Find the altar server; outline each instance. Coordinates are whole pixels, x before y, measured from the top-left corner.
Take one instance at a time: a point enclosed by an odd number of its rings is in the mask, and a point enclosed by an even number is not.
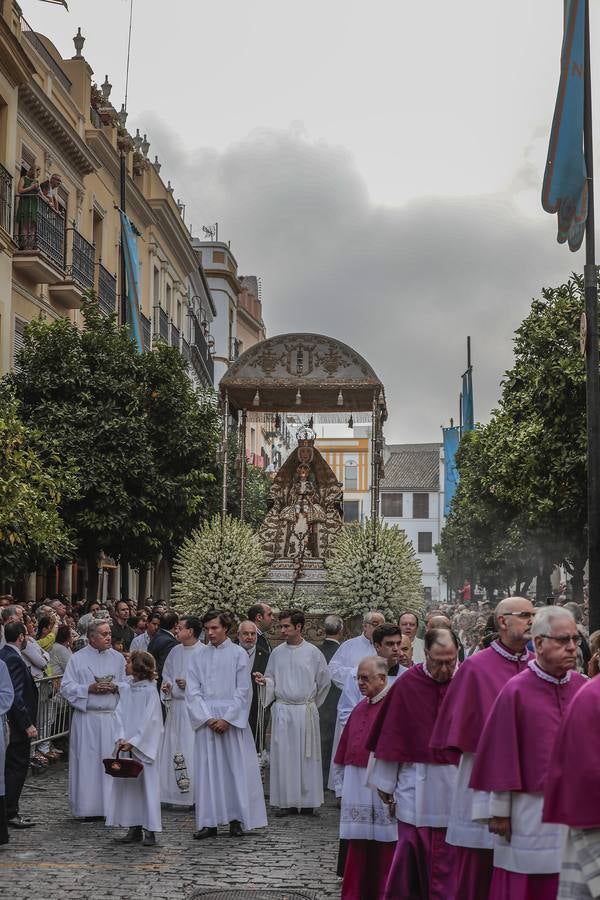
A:
[[[367,786],[367,767],[369,756],[365,743],[378,711],[380,702],[390,690],[387,661],[380,657],[367,657],[358,666],[357,679],[362,699],[352,712],[342,734],[334,762],[334,777],[337,795],[341,797],[340,831],[341,847],[340,857],[345,859],[344,867],[338,867],[338,874],[343,875],[341,900],[379,900],[384,889],[397,838],[397,824],[387,805],[383,803],[378,794]]]
[[[176,637],[179,644],[171,650],[164,664],[161,694],[163,701],[168,708],[161,748],[159,767],[160,771],[160,794],[161,802],[179,806],[189,806],[194,804],[194,732],[192,728],[185,699],[188,667],[195,653],[206,651],[205,645],[198,640],[203,627],[198,617],[192,616],[182,616],[176,627]]]
[[[113,755],[115,713],[119,700],[119,692],[126,680],[124,656],[111,648],[111,628],[108,622],[99,619],[91,621],[87,629],[88,645],[72,655],[67,664],[59,693],[71,706],[73,711],[70,734],[69,771],[69,800],[73,815],[77,817],[105,817],[107,797],[111,779],[105,774],[102,760]]]
[[[205,650],[194,654],[188,668],[186,683],[186,701],[191,724],[195,732],[194,750],[195,760],[194,766],[196,819],[198,830],[194,834],[195,840],[217,836],[219,826],[228,824],[231,837],[241,837],[243,832],[268,825],[256,749],[248,722],[251,697],[248,655],[244,649],[232,643],[227,635],[232,621],[224,611],[212,610],[203,617],[202,624],[209,643]]]
[[[132,757],[143,764],[144,768],[136,778],[110,778],[107,801],[106,826],[128,827],[128,831],[124,837],[117,839],[120,843],[142,842],[144,846],[155,846],[155,833],[162,831],[160,800],[159,769],[157,762],[163,729],[161,705],[156,688],[156,665],[152,655],[144,651],[133,651],[127,663],[126,673],[133,680],[120,688],[120,698],[114,723],[115,753],[120,750],[126,757],[129,751]]]
[[[555,742],[548,776],[545,783],[544,821],[568,826],[567,840],[563,853],[558,894],[559,900],[589,900],[600,895],[600,745],[595,735],[600,716],[600,677],[596,676],[577,692],[562,720]]]
[[[273,703],[272,712],[270,764],[270,804],[279,808],[277,815],[288,815],[298,810],[309,815],[324,802],[323,781],[321,762],[319,717],[318,708],[327,696],[331,681],[324,656],[318,648],[304,640],[302,634],[305,618],[300,610],[282,610],[279,616],[280,630],[286,642],[273,649],[264,674],[255,673],[256,683],[266,685],[265,705]]]
[[[385,622],[385,616],[380,611],[369,611],[364,614],[363,621],[362,634],[343,642],[331,658],[329,665],[329,672],[331,680],[342,690],[350,673],[355,671],[360,660],[369,655],[375,655],[375,650],[372,643],[374,630]]]
[[[370,783],[379,790],[381,798],[394,809],[398,824],[398,840],[383,896],[386,900],[455,900],[456,850],[445,841],[452,795],[457,772],[458,752],[432,750],[429,745],[437,714],[457,665],[458,646],[454,635],[449,629],[431,629],[425,636],[425,663],[414,666],[397,679],[384,700],[367,742],[375,757]]]
[[[490,794],[481,816],[489,819],[489,827],[494,836],[494,866],[489,896],[491,900],[554,900],[557,893],[561,854],[566,829],[561,825],[542,823],[543,791],[549,768],[551,752],[560,724],[570,702],[586,679],[575,670],[579,637],[573,615],[563,607],[547,606],[537,611],[531,631],[535,647],[535,659],[529,661],[527,668],[508,682],[499,695],[491,711],[480,739],[470,784],[472,788]]]
[[[473,803],[475,791],[468,787],[479,740],[486,720],[499,693],[507,681],[524,669],[532,655],[526,648],[531,636],[534,609],[531,601],[520,597],[511,597],[500,601],[495,610],[495,622],[498,638],[486,649],[468,658],[459,668],[449,687],[439,712],[430,745],[437,749],[454,749],[462,752],[451,809],[446,841],[458,848],[458,872],[457,895],[462,900],[477,900],[486,895],[491,881],[493,864],[493,837],[485,822],[473,821]]]

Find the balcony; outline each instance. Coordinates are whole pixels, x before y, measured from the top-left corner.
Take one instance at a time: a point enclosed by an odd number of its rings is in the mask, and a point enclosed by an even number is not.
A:
[[[213,386],[214,382],[214,361],[202,327],[195,317],[192,317],[192,336],[191,359],[194,370],[202,384],[209,386]]]
[[[167,344],[169,341],[169,320],[166,311],[161,307],[154,306],[154,340],[164,340]]]
[[[175,347],[179,350],[180,344],[180,331],[175,325],[171,324],[170,335],[170,340],[171,346]]]
[[[98,302],[101,312],[105,315],[111,315],[115,313],[116,308],[117,280],[116,275],[114,276],[100,263],[98,269],[99,269],[98,284]]]
[[[39,195],[21,196],[17,200],[14,221],[14,239],[17,245],[17,250],[13,258],[13,266],[18,273],[33,283],[53,285],[65,279],[65,220],[63,215],[59,213]]]
[[[12,212],[12,185],[13,179],[9,172],[0,163],[0,227],[5,233],[8,240],[11,234]],[[0,242],[3,240],[0,235]]]
[[[52,301],[70,309],[75,309],[79,308],[85,292],[94,290],[95,276],[95,246],[84,238],[74,226],[68,230],[70,262],[66,268],[66,277],[61,281],[50,286],[49,291]]]
[[[229,361],[234,361],[239,358],[240,352],[240,341],[234,337],[229,338]]]
[[[181,345],[181,352],[184,358],[187,362],[191,362],[191,348],[189,342],[182,338]]]
[[[144,350],[150,350],[151,346],[151,325],[150,318],[145,316],[144,314],[140,312],[140,319],[142,338],[142,342]]]

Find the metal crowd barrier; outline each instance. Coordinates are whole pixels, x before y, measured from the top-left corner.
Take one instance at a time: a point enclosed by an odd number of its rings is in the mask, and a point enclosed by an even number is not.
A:
[[[38,693],[38,710],[36,727],[38,732],[37,738],[31,742],[33,747],[41,743],[68,735],[70,723],[70,706],[59,694],[62,676],[43,678],[37,681]]]

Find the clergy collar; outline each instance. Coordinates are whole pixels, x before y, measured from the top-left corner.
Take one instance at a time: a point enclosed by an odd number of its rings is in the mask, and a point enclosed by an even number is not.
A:
[[[372,705],[381,702],[387,694],[391,687],[391,683],[390,685],[388,681],[382,691],[373,697],[368,699],[368,703]]]
[[[490,646],[494,650],[501,656],[506,659],[515,662],[519,662],[527,660],[528,656],[527,648],[520,654],[511,653],[499,640],[494,640]]]
[[[528,663],[528,667],[541,679],[550,683],[557,685],[563,685],[569,683],[572,674],[572,670],[570,670],[560,679],[551,675],[541,668],[535,659],[531,659]]]

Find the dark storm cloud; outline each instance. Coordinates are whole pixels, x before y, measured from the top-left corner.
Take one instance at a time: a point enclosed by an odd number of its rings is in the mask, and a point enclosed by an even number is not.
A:
[[[200,235],[202,224],[219,221],[219,239],[230,240],[241,273],[262,276],[264,313],[269,334],[298,330],[322,332],[343,339],[367,358],[385,383],[390,417],[386,430],[388,441],[439,440],[439,425],[458,413],[459,378],[465,366],[466,334],[473,336],[476,418],[484,422],[498,396],[500,378],[512,359],[511,336],[542,285],[560,283],[579,261],[554,243],[554,222],[542,213],[530,220],[520,214],[509,196],[454,199],[426,198],[399,208],[377,207],[370,202],[366,186],[346,150],[307,140],[300,129],[256,132],[220,153],[208,149],[182,155],[176,138],[159,120],[143,119],[176,193],[187,205],[186,219]]]

